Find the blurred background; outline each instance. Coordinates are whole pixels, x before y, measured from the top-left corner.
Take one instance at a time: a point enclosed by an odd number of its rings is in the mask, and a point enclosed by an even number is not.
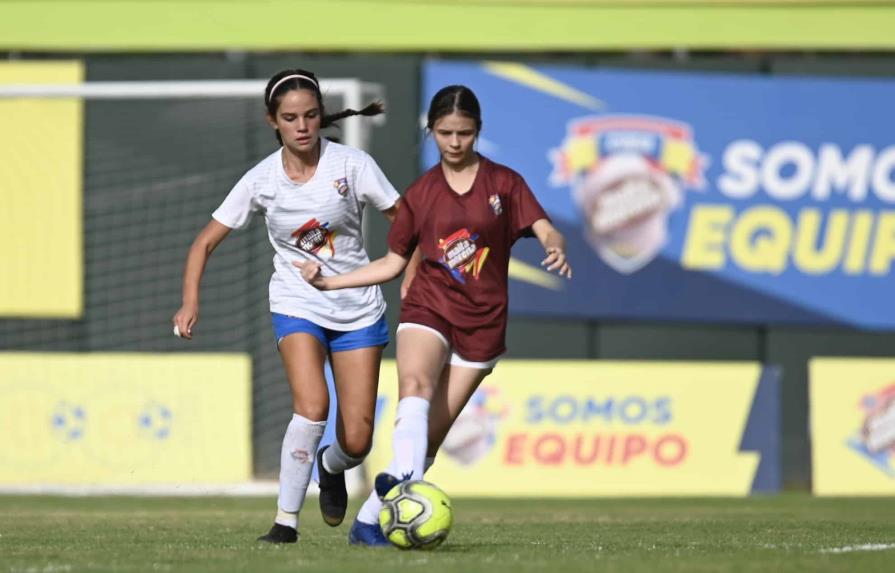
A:
[[[382,97],[388,111],[383,121],[352,119],[330,136],[367,149],[401,191],[438,159],[421,126],[428,99],[443,84],[466,83],[483,104],[482,153],[521,172],[568,240],[576,280],[564,285],[539,272],[536,242],[521,242],[514,252],[507,359],[487,381],[442,457],[440,481],[448,491],[499,496],[488,487],[521,484],[504,494],[530,495],[546,482],[518,472],[544,477],[573,466],[551,495],[727,494],[793,489],[829,493],[895,493],[893,380],[895,339],[891,263],[895,253],[895,126],[890,107],[895,98],[895,5],[889,1],[759,0],[544,1],[509,0],[151,1],[0,1],[0,200],[0,488],[232,484],[275,478],[291,401],[270,328],[267,289],[273,255],[262,220],[225,241],[211,258],[202,287],[201,321],[192,343],[171,337],[170,319],[179,306],[182,266],[191,241],[242,174],[277,146],[263,118],[262,85],[277,70],[302,66],[323,78],[328,108],[355,107]],[[393,363],[385,363],[373,465],[384,455],[395,384]],[[366,217],[370,257],[384,255],[388,224],[378,213]],[[398,317],[398,282],[384,285],[392,330]],[[494,478],[470,491],[462,476],[474,467]]]

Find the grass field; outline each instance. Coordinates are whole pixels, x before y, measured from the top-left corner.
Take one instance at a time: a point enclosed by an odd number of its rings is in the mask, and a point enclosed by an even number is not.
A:
[[[535,500],[455,500],[455,526],[446,544],[434,552],[405,552],[394,549],[364,549],[346,545],[348,523],[329,529],[320,519],[315,499],[309,499],[303,516],[302,537],[297,545],[281,547],[257,544],[253,539],[270,528],[274,500],[254,498],[83,498],[0,496],[0,573],[99,571],[259,571],[395,572],[404,571],[465,573],[475,571],[502,572],[548,571],[558,573],[585,571],[626,572],[687,571],[735,572],[822,571],[895,571],[895,499],[814,499],[804,494],[750,499]]]

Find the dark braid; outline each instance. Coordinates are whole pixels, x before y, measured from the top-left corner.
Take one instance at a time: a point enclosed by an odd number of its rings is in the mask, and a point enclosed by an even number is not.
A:
[[[360,110],[347,109],[334,114],[326,114],[323,101],[323,97],[319,87],[319,82],[312,72],[301,69],[287,69],[274,74],[268,82],[264,95],[265,106],[270,116],[275,118],[280,102],[280,98],[289,91],[303,89],[311,90],[316,96],[321,115],[321,128],[330,127],[338,121],[347,117],[358,115],[367,116],[374,116],[384,113],[384,107],[382,102],[374,102]],[[276,138],[282,145],[282,139],[278,131],[275,131]],[[302,76],[293,78],[280,82],[284,78],[290,76]]]
[[[376,101],[368,105],[360,110],[346,109],[340,112],[330,115],[323,116],[321,127],[324,128],[334,124],[335,122],[345,118],[358,115],[365,116],[375,116],[384,113],[384,106],[382,102]]]

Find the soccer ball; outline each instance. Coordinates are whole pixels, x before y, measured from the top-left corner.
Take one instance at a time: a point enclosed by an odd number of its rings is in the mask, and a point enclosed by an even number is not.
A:
[[[418,480],[402,482],[390,490],[383,498],[383,506],[379,514],[380,525],[383,533],[393,544],[402,549],[434,549],[446,539],[452,525],[453,517],[450,499],[440,488],[426,481]]]

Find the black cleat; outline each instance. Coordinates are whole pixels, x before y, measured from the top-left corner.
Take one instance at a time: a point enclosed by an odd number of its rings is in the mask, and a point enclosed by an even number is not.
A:
[[[296,529],[290,527],[275,523],[267,534],[257,538],[257,541],[275,544],[297,543],[299,535]]]
[[[411,476],[409,474],[405,475],[400,478],[394,476],[386,472],[382,472],[377,474],[374,481],[374,489],[377,495],[381,499],[383,499],[389,491],[402,482],[409,481]]]
[[[345,473],[331,474],[325,468],[323,462],[323,453],[330,446],[327,446],[318,451],[317,456],[318,477],[320,493],[319,498],[320,509],[324,521],[329,525],[334,527],[341,524],[346,513],[348,498],[345,481]]]

